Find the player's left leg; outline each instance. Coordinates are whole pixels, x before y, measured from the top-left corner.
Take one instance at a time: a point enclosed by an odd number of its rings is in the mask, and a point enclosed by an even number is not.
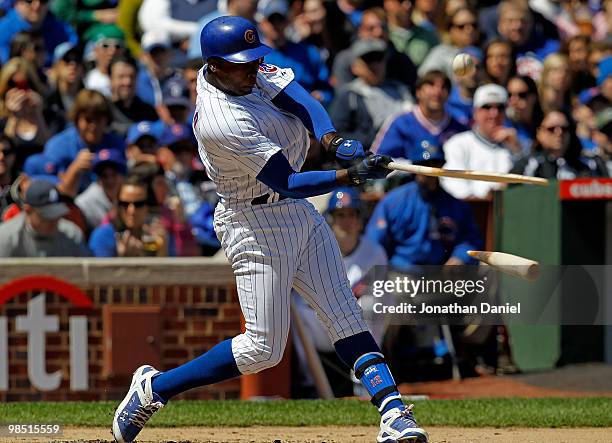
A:
[[[391,373],[377,344],[368,330],[361,310],[350,288],[343,263],[336,240],[327,223],[321,218],[321,222],[314,230],[309,239],[309,251],[304,254],[295,277],[294,286],[316,311],[327,330],[339,356],[354,371],[372,398],[372,402],[381,414],[381,429],[377,439],[382,443],[409,441],[422,443],[428,441],[427,433],[417,425],[411,410],[411,406],[407,407],[403,404]]]

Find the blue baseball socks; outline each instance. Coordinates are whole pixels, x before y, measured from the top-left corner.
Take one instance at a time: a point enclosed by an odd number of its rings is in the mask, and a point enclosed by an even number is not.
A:
[[[371,401],[377,408],[381,415],[392,409],[396,408],[403,410],[404,406],[391,373],[378,346],[369,332],[364,332],[339,340],[334,345],[337,353],[346,364],[354,369],[356,376],[371,396]]]
[[[178,367],[155,376],[152,381],[152,390],[157,394],[166,402],[172,397],[193,388],[212,384],[239,376],[241,374],[237,366],[232,352],[231,343],[231,338],[218,344],[201,356]]]

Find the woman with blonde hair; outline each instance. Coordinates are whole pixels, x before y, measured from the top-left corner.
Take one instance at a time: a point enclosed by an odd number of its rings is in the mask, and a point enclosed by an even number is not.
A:
[[[32,154],[40,152],[50,135],[43,114],[43,95],[46,90],[45,85],[40,81],[33,65],[24,58],[13,58],[3,67],[0,74],[0,123],[2,131],[13,143],[16,154],[15,168],[20,169],[27,157]]]
[[[572,74],[570,69],[568,56],[555,53],[546,57],[538,86],[541,105],[544,113],[559,109],[568,110],[570,105],[570,87],[572,83]]]

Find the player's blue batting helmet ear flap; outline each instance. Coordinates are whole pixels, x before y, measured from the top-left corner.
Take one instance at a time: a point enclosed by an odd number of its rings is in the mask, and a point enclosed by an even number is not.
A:
[[[235,16],[223,16],[215,19],[206,24],[202,30],[200,38],[202,56],[205,64],[210,57],[218,57],[224,60],[235,63],[246,63],[259,59],[273,50],[271,48],[261,43],[257,29],[251,22],[241,17]]]

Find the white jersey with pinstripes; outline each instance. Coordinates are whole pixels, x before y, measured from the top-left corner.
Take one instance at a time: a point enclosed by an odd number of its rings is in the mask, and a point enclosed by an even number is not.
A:
[[[198,96],[194,129],[199,145],[200,154],[210,177],[216,184],[221,199],[215,210],[214,228],[236,277],[238,297],[245,320],[245,332],[232,339],[232,350],[238,369],[244,374],[253,373],[274,366],[282,357],[288,336],[290,319],[290,295],[292,288],[296,289],[315,310],[333,342],[367,330],[362,313],[351,291],[337,242],[325,220],[310,203],[303,199],[283,198],[255,179],[271,156],[281,150],[295,170],[299,171],[305,159],[309,142],[307,130],[297,118],[278,109],[271,100],[293,79],[292,71],[263,64],[252,93],[244,96],[227,95],[206,81],[201,70],[198,80]],[[267,202],[252,204],[253,198],[270,194]]]
[[[260,68],[255,86],[251,94],[240,96],[235,96],[224,93],[206,81],[203,67],[198,74],[197,87],[198,94],[194,119],[194,132],[199,144],[200,155],[210,178],[216,184],[218,194],[227,203],[248,201],[267,193],[274,196],[270,201],[276,201],[279,197],[268,187],[255,179],[271,156],[281,150],[295,171],[299,171],[305,160],[309,144],[308,132],[301,122],[291,114],[282,111],[272,104],[272,99],[293,80],[294,76],[292,69],[280,69],[275,66],[263,64]]]

